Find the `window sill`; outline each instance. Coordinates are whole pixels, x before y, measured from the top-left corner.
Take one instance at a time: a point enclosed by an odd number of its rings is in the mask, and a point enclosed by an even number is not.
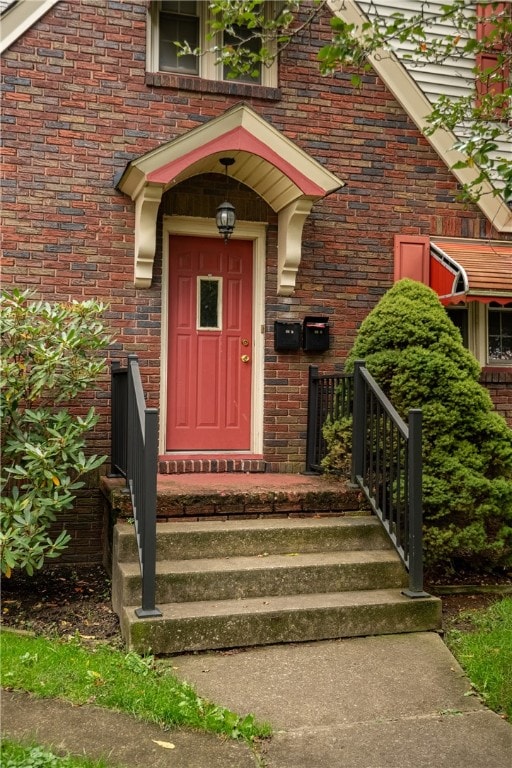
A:
[[[512,382],[512,363],[504,363],[499,365],[488,365],[482,368],[480,378],[480,383],[503,383]]]
[[[220,81],[208,80],[195,76],[191,76],[161,72],[154,73],[147,71],[145,81],[147,86],[158,87],[203,93],[228,95],[240,97],[246,97],[277,101],[281,99],[281,92],[279,88],[273,88],[255,84],[242,83],[233,81]]]

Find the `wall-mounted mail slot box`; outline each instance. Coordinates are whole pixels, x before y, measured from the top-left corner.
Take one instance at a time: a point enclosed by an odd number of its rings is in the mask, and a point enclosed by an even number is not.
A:
[[[303,349],[307,352],[322,352],[329,349],[329,321],[328,317],[309,316],[305,316],[303,323]]]
[[[290,351],[297,351],[300,349],[301,333],[301,322],[295,322],[275,321],[274,326],[274,349],[279,352]]]

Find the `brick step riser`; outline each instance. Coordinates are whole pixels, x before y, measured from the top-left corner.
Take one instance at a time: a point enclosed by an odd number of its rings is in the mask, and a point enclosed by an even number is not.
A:
[[[399,589],[407,586],[407,577],[400,562],[374,563],[369,562],[355,565],[331,565],[308,567],[298,567],[221,572],[208,572],[157,574],[156,603],[210,601],[304,594],[395,588]],[[126,577],[119,586],[119,599],[123,605],[136,605],[140,598],[140,577]]]
[[[158,521],[231,520],[256,519],[273,517],[290,518],[368,514],[368,509],[362,504],[360,492],[353,490],[310,492],[303,494],[288,494],[286,490],[272,491],[237,492],[232,490],[227,494],[214,492],[210,493],[182,493],[159,487],[157,491],[157,517]],[[118,519],[130,519],[133,514],[130,499],[123,482],[119,481],[118,485],[112,486],[107,484],[104,489],[113,511]],[[243,489],[243,477],[239,486]]]
[[[219,530],[215,531],[180,532],[175,523],[163,524],[157,527],[157,560],[187,560],[211,557],[254,556],[264,554],[286,554],[343,551],[378,550],[389,550],[391,545],[381,525],[373,518],[357,518],[357,524],[344,527],[294,528],[291,520],[289,525],[282,528],[227,530],[219,522]],[[133,526],[123,525],[123,530],[118,526],[115,533],[116,562],[138,562],[138,557]]]
[[[202,520],[206,519],[231,520],[266,518],[274,516],[283,518],[304,516],[354,514],[361,513],[361,499],[358,491],[311,493],[290,498],[284,487],[280,492],[247,493],[231,491],[225,495],[216,493],[195,495],[179,494],[166,490],[159,490],[157,496],[157,519],[162,520]]]
[[[252,459],[231,459],[227,458],[211,459],[191,459],[160,459],[158,466],[158,472],[161,474],[192,474],[244,473],[258,474],[265,473],[267,469],[267,464],[264,460]]]
[[[253,614],[249,616],[197,617],[185,620],[162,619],[157,622],[149,619],[145,625],[129,625],[130,608],[121,617],[123,633],[129,648],[140,653],[171,654],[187,652],[294,642],[315,641],[359,636],[427,631],[438,628],[440,623],[439,606],[428,602],[411,600],[394,606],[384,605],[353,606],[342,608],[281,612],[270,615]]]

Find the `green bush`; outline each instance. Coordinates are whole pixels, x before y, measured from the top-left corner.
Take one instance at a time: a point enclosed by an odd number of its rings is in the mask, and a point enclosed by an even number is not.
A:
[[[390,289],[362,324],[345,366],[350,373],[356,359],[365,359],[366,365],[404,420],[410,408],[421,408],[423,412],[423,432],[425,553],[427,565],[449,568],[505,566],[512,564],[512,433],[501,416],[494,411],[489,393],[478,381],[480,368],[477,361],[463,345],[461,336],[431,289],[412,280],[401,280]],[[330,443],[330,455],[341,449],[334,442]]]
[[[84,484],[79,478],[100,466],[105,457],[84,455],[84,435],[98,422],[93,408],[81,416],[74,401],[94,384],[105,368],[105,359],[95,354],[108,343],[100,317],[104,306],[94,301],[53,304],[30,300],[30,293],[15,290],[2,292],[0,308],[0,335],[2,346],[0,373],[0,410],[2,465],[0,476],[0,490],[2,494],[2,519],[0,533],[1,571],[9,578],[13,569],[23,569],[30,575],[42,566],[46,558],[58,557],[67,545],[69,537],[64,530],[52,539],[49,530],[59,513],[71,507],[77,490]]]

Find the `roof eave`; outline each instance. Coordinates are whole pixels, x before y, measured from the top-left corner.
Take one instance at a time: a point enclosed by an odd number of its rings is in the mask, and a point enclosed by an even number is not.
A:
[[[44,15],[55,5],[60,1],[58,0],[18,0],[18,2],[6,8],[2,16],[0,28],[0,53],[3,53],[13,44]]]

